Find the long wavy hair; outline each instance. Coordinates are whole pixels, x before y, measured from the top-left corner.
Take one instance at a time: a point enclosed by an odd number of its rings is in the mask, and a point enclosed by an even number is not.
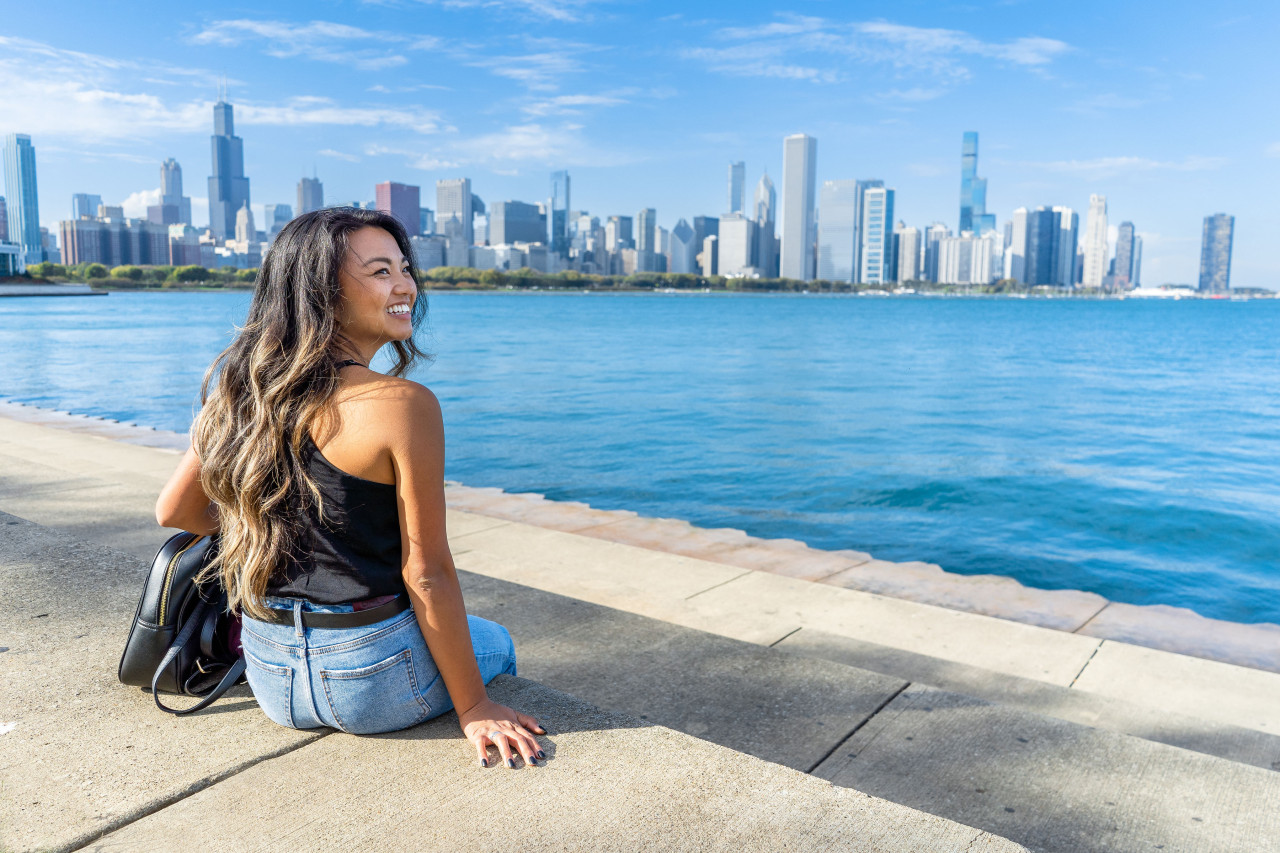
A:
[[[232,609],[260,619],[268,615],[263,600],[271,577],[298,556],[301,524],[311,506],[323,511],[323,498],[303,461],[302,448],[314,419],[329,408],[340,385],[338,366],[346,339],[335,317],[342,298],[339,276],[352,233],[364,227],[382,228],[394,238],[405,258],[414,259],[408,235],[398,220],[384,212],[350,208],[328,208],[300,215],[283,228],[263,257],[247,319],[234,340],[211,364],[201,386],[201,409],[192,426],[191,441],[201,464],[200,482],[217,510],[220,544],[204,573],[207,579],[220,575]],[[388,374],[402,377],[418,359],[430,358],[411,339],[391,342],[396,361]],[[411,313],[415,332],[426,313],[427,303],[414,263],[410,270],[419,291]]]

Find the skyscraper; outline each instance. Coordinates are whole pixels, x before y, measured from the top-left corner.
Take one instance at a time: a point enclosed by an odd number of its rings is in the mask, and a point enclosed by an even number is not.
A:
[[[162,224],[191,224],[191,203],[190,198],[183,195],[182,169],[174,158],[168,158],[161,165],[161,191],[160,206],[172,208],[172,221],[165,220]],[[168,216],[170,211],[163,211],[162,215]]]
[[[269,204],[264,206],[264,228],[267,233],[268,240],[273,240],[283,228],[293,217],[291,205],[285,204]]]
[[[898,236],[898,256],[896,281],[901,282],[916,281],[921,278],[921,231],[914,227],[909,227],[900,222],[895,229]]]
[[[857,182],[852,180],[824,181],[821,189],[819,207],[819,225],[817,277],[822,280],[853,283],[855,279],[857,204]]]
[[[1014,264],[1019,254],[1022,258],[1023,275],[1020,280],[1029,285],[1045,285],[1059,287],[1070,287],[1074,286],[1078,233],[1078,214],[1066,207],[1042,207],[1025,212],[1024,243],[1019,247],[1018,236],[1021,209],[1015,212],[1014,238],[1008,251],[1014,254]]]
[[[376,209],[391,214],[401,223],[409,236],[418,236],[420,232],[420,190],[418,186],[387,181],[375,185]]]
[[[698,273],[696,259],[698,248],[694,243],[694,230],[682,217],[670,233],[669,242],[669,260],[668,271],[674,273]]]
[[[4,197],[0,195],[0,243],[9,242],[9,238],[7,208],[7,204]]]
[[[323,184],[316,178],[302,177],[297,186],[297,210],[299,215],[324,208],[323,193]]]
[[[652,208],[646,208],[639,211],[636,218],[636,247],[638,251],[656,252],[655,240],[656,210]]]
[[[101,196],[97,194],[77,193],[72,196],[72,219],[77,220],[83,218],[96,218],[98,208],[102,203]]]
[[[745,162],[739,161],[730,164],[728,179],[728,213],[745,213]]]
[[[936,283],[939,279],[939,246],[941,241],[951,236],[950,229],[943,223],[935,222],[926,229],[924,235],[922,279]]]
[[[233,106],[221,99],[214,106],[214,133],[211,139],[212,169],[213,173],[208,179],[208,188],[210,227],[219,242],[231,238],[235,231],[237,212],[251,201],[249,179],[244,175],[243,156],[243,143],[240,137],[234,135]]]
[[[1198,291],[1214,293],[1227,293],[1230,289],[1230,267],[1233,242],[1234,216],[1219,213],[1206,217],[1204,221]]]
[[[884,180],[874,179],[856,181],[856,193],[854,231],[854,245],[855,249],[854,264],[854,282],[861,283],[862,251],[864,242],[863,237],[863,225],[862,221],[864,194],[868,188],[884,188]]]
[[[35,153],[30,136],[26,134],[11,133],[6,136],[3,154],[7,204],[8,236],[10,241],[19,245],[24,265],[32,265],[43,261],[43,241],[40,233]]]
[[[881,187],[871,187],[863,191],[861,268],[860,283],[879,284],[892,281],[891,230],[894,217],[894,190]]]
[[[756,243],[755,236],[756,223],[741,213],[733,213],[720,217],[718,231],[716,248],[717,260],[717,274],[732,277],[749,276],[757,272],[752,254]]]
[[[1135,236],[1131,278],[1131,287],[1136,288],[1141,287],[1141,270],[1142,248],[1142,240],[1141,236]]]
[[[1135,232],[1135,225],[1131,222],[1122,222],[1118,228],[1117,242],[1114,261],[1113,278],[1113,286],[1119,290],[1125,290],[1133,286],[1137,278],[1134,267],[1135,253],[1137,240]]]
[[[778,276],[778,242],[775,234],[776,212],[776,193],[772,182],[765,172],[756,186],[754,197],[754,214],[757,227],[756,231],[757,247],[756,251],[757,265],[763,277],[771,278]]]
[[[437,229],[446,239],[447,264],[451,266],[469,266],[470,248],[474,240],[474,224],[471,186],[468,178],[441,180],[437,182]]]
[[[490,243],[494,245],[507,245],[519,242],[528,243],[545,243],[547,230],[545,216],[537,205],[516,201],[499,201],[492,205],[489,219]]]
[[[978,146],[978,132],[964,132],[962,142],[962,159],[959,232],[970,231],[979,236],[989,230],[995,230],[995,215],[986,213],[986,198],[987,180],[977,176]]]
[[[814,276],[814,254],[813,249],[816,170],[816,139],[804,134],[796,134],[785,138],[783,164],[783,196],[781,216],[781,276],[809,282]]]
[[[1024,206],[1014,210],[1011,220],[1007,224],[1007,235],[1005,243],[1004,277],[1020,282],[1026,283],[1025,255],[1027,244],[1028,211]]]
[[[568,171],[561,170],[552,173],[551,179],[550,220],[550,247],[552,252],[563,258],[568,258],[570,244],[568,226],[570,199],[570,177]]]
[[[1102,288],[1107,273],[1108,257],[1108,232],[1106,195],[1091,194],[1086,223],[1086,230],[1083,247],[1083,262],[1082,285],[1087,288]]]

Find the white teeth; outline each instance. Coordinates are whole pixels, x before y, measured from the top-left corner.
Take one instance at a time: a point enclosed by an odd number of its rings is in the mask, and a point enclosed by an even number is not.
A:
[[[399,305],[387,309],[387,313],[396,314],[402,314],[409,313],[410,309],[407,305]]]

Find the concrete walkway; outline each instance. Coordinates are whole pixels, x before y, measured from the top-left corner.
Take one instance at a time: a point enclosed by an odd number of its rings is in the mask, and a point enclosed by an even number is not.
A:
[[[523,675],[609,708],[752,755],[1006,837],[1037,850],[1107,849],[1254,850],[1280,844],[1273,802],[1280,801],[1279,675],[1275,673],[761,571],[724,561],[697,558],[475,513],[450,510],[450,537],[472,611],[507,624],[517,639]],[[155,495],[176,461],[176,451],[153,450],[63,428],[0,419],[0,509],[151,559],[160,537],[150,516]],[[550,514],[550,503],[516,496],[515,501]],[[736,560],[745,561],[752,545],[738,542]],[[123,585],[136,601],[136,579]]]

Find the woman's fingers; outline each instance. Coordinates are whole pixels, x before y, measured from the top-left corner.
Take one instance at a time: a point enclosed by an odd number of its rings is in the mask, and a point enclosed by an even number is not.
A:
[[[509,734],[499,729],[495,729],[489,732],[488,738],[498,749],[501,755],[502,760],[509,768],[514,767],[514,762],[510,745],[508,741]]]
[[[477,750],[479,763],[481,767],[488,767],[487,749],[484,736],[475,736],[472,740]]]
[[[518,724],[532,732],[545,735],[546,731],[538,722],[538,721],[529,715],[517,712],[516,716]]]

